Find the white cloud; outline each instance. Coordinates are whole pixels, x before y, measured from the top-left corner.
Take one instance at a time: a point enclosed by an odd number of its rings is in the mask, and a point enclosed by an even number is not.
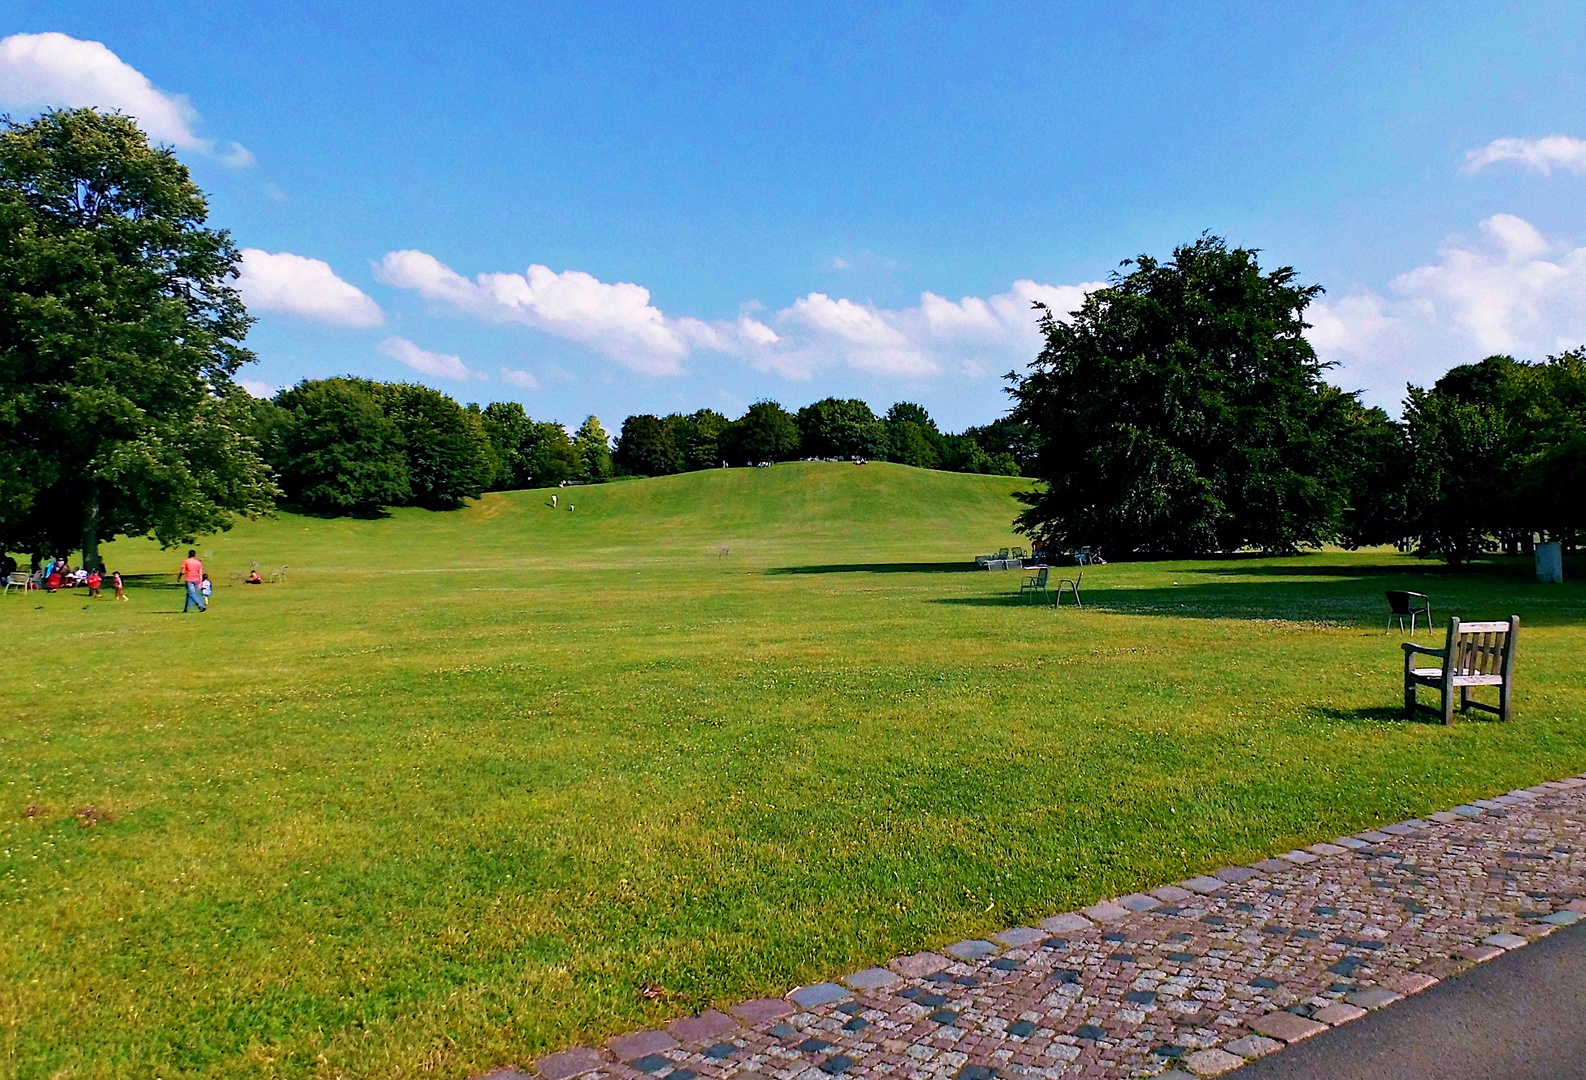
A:
[[[1586,175],[1586,140],[1563,135],[1552,135],[1540,138],[1505,137],[1497,139],[1485,146],[1467,153],[1462,172],[1474,173],[1491,165],[1503,162],[1517,162],[1523,167],[1548,176],[1555,168]]]
[[[92,107],[120,111],[136,119],[153,141],[171,144],[179,149],[214,153],[215,141],[198,135],[194,129],[199,115],[186,96],[163,91],[100,42],[80,40],[55,31],[37,34],[15,34],[0,40],[0,105],[20,109]],[[219,159],[231,167],[247,167],[256,163],[253,154],[234,141]]]
[[[643,374],[678,375],[692,343],[714,348],[718,343],[713,329],[697,320],[670,320],[651,304],[649,290],[632,283],[607,284],[582,271],[555,272],[542,265],[530,265],[526,274],[486,273],[469,280],[426,253],[408,250],[388,253],[375,267],[380,281],[491,321],[524,323],[540,330],[584,344]]]
[[[393,336],[387,338],[379,344],[378,349],[382,354],[397,360],[413,370],[432,377],[459,381],[486,377],[466,366],[457,355],[436,353],[425,350],[405,339]]]
[[[915,308],[887,309],[813,292],[770,318],[777,336],[748,350],[747,356],[756,366],[796,379],[809,379],[817,370],[843,365],[872,374],[914,380],[931,379],[949,370],[974,378],[1022,366],[1034,358],[1042,343],[1033,302],[1045,302],[1060,320],[1079,307],[1086,293],[1102,286],[1100,281],[1071,286],[1051,286],[1021,279],[1007,292],[986,299],[968,296],[956,302],[926,291]],[[741,330],[737,336],[747,344],[749,335]]]
[[[391,251],[374,267],[378,280],[487,321],[520,323],[585,345],[638,372],[659,377],[682,373],[685,359],[698,351],[725,354],[791,379],[809,379],[816,371],[840,366],[883,377],[923,381],[950,371],[974,377],[1026,364],[1041,347],[1032,302],[1045,301],[1060,318],[1079,306],[1087,292],[1101,285],[1052,286],[1021,279],[1007,292],[987,299],[971,297],[955,302],[927,291],[917,306],[895,310],[815,292],[762,319],[743,314],[732,322],[668,316],[651,303],[650,291],[634,283],[608,284],[580,271],[555,272],[536,263],[525,274],[485,273],[468,279],[423,251]]]
[[[1437,260],[1402,273],[1389,284],[1386,295],[1368,290],[1314,304],[1306,316],[1313,325],[1307,336],[1323,359],[1340,362],[1333,379],[1350,389],[1365,388],[1367,400],[1393,409],[1402,400],[1406,383],[1428,385],[1450,367],[1499,352],[1534,359],[1586,343],[1586,248],[1547,238],[1528,222],[1513,215],[1497,214],[1481,222],[1479,238],[1453,237],[1441,247]]]
[[[253,153],[239,143],[234,141],[229,144],[227,152],[219,156],[220,163],[233,168],[246,168],[256,165],[257,160]]]
[[[238,380],[238,384],[253,397],[263,399],[269,399],[274,397],[279,389],[270,384],[259,380],[242,379]]]
[[[500,372],[502,380],[509,385],[520,389],[531,390],[537,390],[540,384],[537,378],[531,373],[527,371],[501,367]]]
[[[249,248],[242,251],[242,264],[237,285],[247,306],[255,310],[284,313],[315,321],[354,327],[371,327],[381,325],[385,319],[377,303],[355,286],[338,277],[326,262],[286,252],[275,253]]]

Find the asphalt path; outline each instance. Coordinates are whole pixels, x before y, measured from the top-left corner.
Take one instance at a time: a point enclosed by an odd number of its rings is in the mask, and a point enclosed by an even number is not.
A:
[[[1586,921],[1480,965],[1462,975],[1340,1027],[1329,1030],[1236,1071],[1240,1080],[1424,1080],[1555,1080],[1586,1077]]]

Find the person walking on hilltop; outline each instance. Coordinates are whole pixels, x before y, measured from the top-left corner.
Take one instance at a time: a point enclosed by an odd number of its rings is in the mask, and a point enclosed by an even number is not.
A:
[[[196,550],[190,549],[187,557],[181,565],[179,577],[186,585],[186,600],[182,613],[186,613],[195,606],[200,613],[206,611],[206,604],[201,591],[201,584],[204,578],[203,565],[196,555]]]

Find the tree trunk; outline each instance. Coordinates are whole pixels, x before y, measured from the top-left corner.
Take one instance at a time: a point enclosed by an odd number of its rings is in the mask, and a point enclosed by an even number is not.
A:
[[[88,571],[103,570],[100,563],[98,530],[99,524],[99,503],[97,489],[89,492],[84,511],[83,557],[82,566]]]

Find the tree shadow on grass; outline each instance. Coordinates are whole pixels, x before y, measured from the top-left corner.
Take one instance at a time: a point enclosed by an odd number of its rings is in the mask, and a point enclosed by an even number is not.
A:
[[[768,575],[787,575],[865,573],[986,573],[972,562],[956,562],[871,563],[827,564],[769,568],[764,572]]]
[[[1269,577],[1231,575],[1219,580],[1196,580],[1165,588],[1080,588],[1085,610],[1171,618],[1287,622],[1383,631],[1389,618],[1383,585],[1402,584],[1413,589],[1418,583],[1432,596],[1435,626],[1418,630],[1416,640],[1439,645],[1450,613],[1467,620],[1520,614],[1523,624],[1534,627],[1586,625],[1586,592],[1577,587],[1541,586],[1502,577],[1445,578],[1433,589],[1411,578],[1398,581],[1356,574],[1352,579],[1283,581]],[[1052,607],[1049,602],[1030,603],[1010,577],[1003,591],[978,596],[933,597],[928,603],[974,607]],[[1063,608],[1071,608],[1072,600],[1065,594]]]

